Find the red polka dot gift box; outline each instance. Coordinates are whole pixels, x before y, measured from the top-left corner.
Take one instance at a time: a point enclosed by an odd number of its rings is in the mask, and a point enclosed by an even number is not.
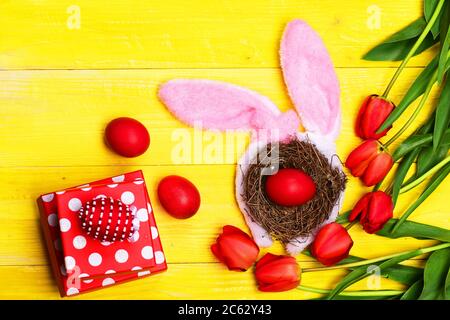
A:
[[[150,275],[168,269],[144,179],[141,170],[130,173],[43,195],[37,199],[41,214],[41,223],[44,233],[54,274],[62,297],[73,295]]]

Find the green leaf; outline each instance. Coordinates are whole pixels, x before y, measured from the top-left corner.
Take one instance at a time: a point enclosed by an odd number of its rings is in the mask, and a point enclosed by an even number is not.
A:
[[[420,17],[399,31],[393,34],[387,39],[382,43],[394,43],[412,39],[417,38],[422,33],[425,28],[427,24],[427,21],[422,17]]]
[[[392,200],[395,206],[399,195],[401,187],[406,177],[406,176],[418,155],[420,151],[420,148],[416,148],[411,151],[407,156],[402,159],[397,169],[393,180],[391,196],[392,196]]]
[[[424,15],[426,22],[429,22],[436,8],[439,1],[440,0],[424,0]],[[440,23],[439,23],[443,13],[442,9],[437,19],[431,30],[432,33],[434,38],[436,38],[439,36],[440,28]]]
[[[438,56],[436,56],[419,75],[408,90],[403,98],[396,108],[393,110],[389,116],[378,130],[380,132],[391,126],[401,115],[407,108],[408,106],[424,93],[429,83],[432,79],[437,69],[438,63]]]
[[[392,267],[388,268],[381,273],[381,276],[394,281],[407,285],[411,285],[418,280],[422,278],[423,273],[423,269],[409,266],[405,266],[399,264]],[[354,256],[350,256],[340,261],[337,265],[352,263],[364,260],[366,259]],[[308,256],[312,256],[309,250],[302,251],[302,253]],[[349,268],[350,270],[354,270],[356,268]]]
[[[411,285],[418,280],[422,278],[423,273],[423,269],[414,267],[397,264],[397,265],[387,268],[381,272],[381,276],[388,279],[399,282],[406,285]],[[351,256],[346,259],[338,263],[338,265],[341,264],[351,263],[361,261],[366,259],[353,256]],[[349,270],[355,270],[357,267],[351,268],[350,266]]]
[[[444,299],[449,300],[450,300],[450,268],[449,271],[448,271],[445,283],[444,298]]]
[[[433,138],[433,147],[435,151],[440,144],[443,136],[444,136],[445,132],[448,127],[450,119],[450,79],[447,79],[443,88],[441,92],[440,98],[438,104],[436,108],[435,118],[435,122]]]
[[[424,280],[420,279],[410,286],[408,290],[402,295],[401,300],[417,300],[419,297],[423,289],[423,281]]]
[[[450,35],[447,29],[447,34],[443,41],[441,41],[441,48],[439,56],[438,73],[437,80],[439,84],[441,84],[443,80],[445,72],[445,68],[447,63],[447,57],[449,52],[450,42]]]
[[[349,211],[344,212],[339,215],[335,221],[336,222],[340,224],[345,223],[349,222],[348,221],[348,218],[352,210],[347,210]]]
[[[446,38],[450,23],[450,5],[449,1],[446,1],[442,9],[442,14],[440,18],[439,24],[440,32],[440,37],[441,39],[445,39]]]
[[[331,290],[327,298],[328,299],[332,299],[338,294],[346,288],[370,275],[367,271],[367,266],[362,266],[357,268],[353,271],[346,275],[336,286],[333,290]],[[419,250],[410,251],[399,255],[383,262],[378,265],[379,269],[381,272],[387,268],[394,266],[403,261],[419,255],[423,253],[421,249],[417,249]]]
[[[415,179],[421,176],[445,158],[448,152],[448,145],[446,144],[436,149],[438,150],[433,150],[433,146],[426,147],[422,149],[417,158],[417,162],[416,175],[411,179]]]
[[[450,173],[450,164],[445,166],[434,175],[425,189],[422,193],[411,205],[405,212],[394,226],[391,232],[395,233],[405,220],[433,193],[442,182]]]
[[[395,161],[397,161],[403,157],[411,152],[421,148],[427,147],[431,147],[433,140],[433,134],[414,134],[409,137],[402,142],[395,150],[392,154]],[[441,144],[441,147],[450,147],[450,127],[444,133]]]
[[[440,0],[424,0],[424,17],[427,23],[428,22],[429,22],[436,8],[439,1]]]
[[[427,23],[422,16],[401,30],[392,35],[387,39],[372,49],[363,56],[363,59],[374,61],[399,61],[404,59],[412,48],[422,32],[425,28]],[[438,39],[433,38],[432,34],[428,34],[416,52],[415,55],[419,54],[432,46],[438,42]]]
[[[382,271],[381,275],[386,278],[399,282],[406,285],[411,285],[421,278],[423,274],[423,269],[409,266],[406,266],[398,264],[398,265],[391,267],[387,268]]]
[[[392,154],[394,161],[396,162],[402,158],[406,155],[410,155],[414,151],[419,152],[420,148],[431,144],[432,140],[432,135],[428,134],[420,135],[416,134],[412,135],[406,139],[396,148]]]
[[[439,250],[432,253],[428,259],[424,271],[424,285],[423,290],[418,300],[434,300],[439,299],[444,297],[445,283],[446,279],[450,266],[450,247],[445,249]]]
[[[416,42],[418,37],[412,39],[391,43],[390,42],[381,44],[371,50],[363,56],[363,60],[376,61],[400,61],[404,59],[410,51]],[[413,56],[415,56],[430,48],[438,42],[438,39],[433,39],[431,34],[426,36],[426,37]]]
[[[411,221],[406,221],[393,233],[391,232],[394,225],[397,223],[398,219],[390,219],[381,230],[376,233],[378,235],[394,239],[402,237],[412,237],[418,239],[431,239],[438,240],[444,242],[450,242],[450,230]]]
[[[376,233],[377,235],[387,237],[392,239],[396,239],[402,237],[412,237],[418,239],[431,239],[440,241],[445,242],[450,242],[450,230],[438,227],[411,221],[406,221],[397,229],[395,233],[391,232],[394,225],[397,223],[398,219],[392,218],[387,222],[381,230]],[[348,219],[347,221],[338,222],[342,224],[348,222]],[[305,255],[309,252],[304,251]],[[347,261],[350,263],[355,261]]]
[[[346,296],[338,295],[333,299],[336,300],[386,300],[399,297],[400,296],[350,296],[344,295]],[[314,300],[324,300],[324,298],[318,298],[316,299],[311,299]]]

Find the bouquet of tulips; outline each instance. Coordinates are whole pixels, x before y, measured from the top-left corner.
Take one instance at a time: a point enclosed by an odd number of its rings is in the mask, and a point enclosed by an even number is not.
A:
[[[226,226],[211,249],[217,258],[232,270],[245,271],[255,263],[255,274],[260,291],[283,291],[295,288],[321,294],[328,299],[450,299],[450,230],[406,220],[450,174],[450,82],[448,75],[450,64],[450,0],[424,0],[424,15],[367,53],[363,58],[369,60],[387,60],[402,61],[383,94],[368,96],[363,102],[357,117],[355,132],[364,141],[350,153],[345,164],[353,176],[360,178],[365,186],[374,188],[356,203],[353,209],[340,215],[335,223],[328,224],[319,231],[307,254],[316,258],[325,267],[301,269],[294,257],[278,256],[268,253],[256,262],[260,250],[251,237],[235,227]],[[371,259],[364,259],[349,255],[353,242],[347,230],[358,221],[367,233],[390,238],[410,237],[435,240],[439,242],[432,246]],[[438,52],[412,84],[397,106],[389,98],[390,92],[410,58],[435,45],[440,47]],[[350,272],[331,290],[307,287],[300,284],[301,273],[322,271],[344,267]],[[382,276],[405,284],[406,290],[381,290],[347,291],[349,286],[371,275],[368,267],[377,267]],[[404,133],[415,121],[429,98],[431,90],[436,86],[440,87],[440,95],[433,112],[424,124],[416,128],[413,134],[405,138]],[[422,185],[427,181],[421,194],[398,219],[392,218],[398,196]],[[395,123],[416,100],[419,100],[413,113],[402,127],[386,142],[382,141],[389,133]],[[400,264],[404,261],[426,253],[430,253],[424,269]],[[389,182],[385,183],[386,177],[395,163],[399,163]],[[392,151],[392,143],[400,138],[404,140]],[[408,175],[416,162],[414,174]],[[389,185],[382,191],[384,183]]]

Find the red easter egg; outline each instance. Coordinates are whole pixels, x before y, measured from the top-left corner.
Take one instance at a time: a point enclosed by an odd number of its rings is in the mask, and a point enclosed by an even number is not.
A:
[[[150,142],[150,136],[144,125],[135,119],[124,117],[123,117],[112,120],[106,127],[105,134],[106,141],[110,148],[120,155],[127,157],[135,157],[141,155],[148,149]]]
[[[316,192],[316,187],[312,178],[301,170],[297,169],[285,168],[287,169],[281,169],[275,174],[268,177],[265,186],[266,192],[271,201],[279,205],[286,206],[296,206],[304,204],[313,198]]]
[[[180,176],[172,175],[166,177],[161,180],[158,186],[158,190],[157,190],[160,203],[167,212],[174,217],[180,219],[185,219],[191,217],[198,211],[200,204],[200,195],[195,185],[185,178]]]
[[[140,225],[134,222],[135,215],[130,208],[119,200],[108,197],[102,197],[93,199],[85,203],[81,209],[79,210],[78,217],[81,221],[81,226],[87,234],[101,241],[110,241],[108,242],[121,241],[130,238],[139,226]]]

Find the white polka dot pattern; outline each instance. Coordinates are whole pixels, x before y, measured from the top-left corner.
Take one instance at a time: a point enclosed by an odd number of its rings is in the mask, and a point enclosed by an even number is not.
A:
[[[125,263],[128,259],[128,253],[127,251],[123,249],[120,249],[116,251],[115,256],[115,260],[119,263]]]
[[[79,290],[77,288],[73,287],[72,287],[68,289],[66,293],[69,296],[74,295],[79,293]]]
[[[49,215],[47,219],[48,220],[48,224],[53,227],[56,227],[58,223],[58,218],[56,214],[54,213],[53,213]]]
[[[99,266],[102,262],[102,256],[98,253],[92,253],[91,255],[90,253],[88,260],[90,265],[94,267]]]
[[[155,260],[156,264],[160,264],[164,263],[165,259],[164,255],[162,251],[156,251],[155,254]]]
[[[125,177],[124,175],[120,175],[115,177],[114,178],[113,176],[112,181],[117,183],[122,182],[124,181]]]
[[[80,189],[85,192],[89,191],[93,188],[88,185],[90,184],[87,184],[82,186],[81,185]]]
[[[122,202],[128,205],[130,205],[135,201],[135,197],[133,193],[129,191],[126,191],[122,193],[121,198]]]
[[[82,205],[81,200],[77,198],[73,198],[69,201],[68,205],[69,209],[74,212],[75,212],[79,211]]]
[[[83,249],[86,245],[87,241],[85,237],[81,235],[77,235],[73,240],[73,246],[77,249]]]
[[[152,226],[151,229],[151,233],[153,241],[154,240],[158,237],[158,232],[157,228]]]
[[[145,270],[137,273],[138,277],[143,277],[141,276],[149,275],[151,272],[149,270]],[[142,267],[138,266],[136,266],[131,269],[133,271],[143,270],[142,269]]]
[[[145,194],[146,190],[144,181],[141,173],[137,171],[127,176],[127,174],[84,185],[48,194],[41,196],[41,206],[45,213],[46,230],[56,227],[50,234],[51,238],[51,250],[55,250],[60,268],[59,273],[61,277],[71,274],[76,270],[82,272],[78,277],[78,284],[74,287],[64,285],[67,294],[77,294],[101,286],[108,286],[122,281],[145,276],[165,269],[165,258],[161,247],[158,233],[148,198]],[[98,202],[103,197],[107,203],[109,196],[120,200],[124,206],[128,206],[133,214],[132,223],[135,229],[128,241],[115,244],[108,240],[102,241],[96,240],[86,234],[78,220],[78,213],[90,198],[98,197]],[[132,270],[132,274],[117,276],[112,268],[120,272]],[[89,275],[105,273],[104,278],[92,279]],[[56,236],[61,229],[60,238]]]
[[[64,260],[65,262],[65,267],[66,271],[71,271],[75,268],[76,264],[76,263],[75,259],[71,256],[66,256]]]
[[[150,246],[146,246],[142,248],[141,253],[142,257],[147,260],[149,260],[153,258],[153,248]]]
[[[102,286],[106,286],[111,285],[115,283],[114,279],[110,278],[105,278],[104,280],[103,278],[102,285]]]
[[[61,220],[60,218],[59,225],[60,223],[60,228],[61,232],[66,232],[70,230],[71,226],[71,222],[66,218],[62,218]]]
[[[52,202],[54,198],[54,194],[52,193],[50,194],[44,195],[42,196],[42,200],[47,203],[51,202],[51,200]]]
[[[95,280],[91,279],[83,279],[89,277],[89,274],[85,273],[83,273],[79,275],[79,277],[83,283],[84,283],[88,284],[93,282]]]
[[[140,236],[139,231],[135,231],[132,236],[128,239],[129,242],[134,243],[138,241]]]
[[[144,222],[148,221],[148,213],[146,209],[144,208],[137,210],[137,219],[138,217],[139,221]]]

